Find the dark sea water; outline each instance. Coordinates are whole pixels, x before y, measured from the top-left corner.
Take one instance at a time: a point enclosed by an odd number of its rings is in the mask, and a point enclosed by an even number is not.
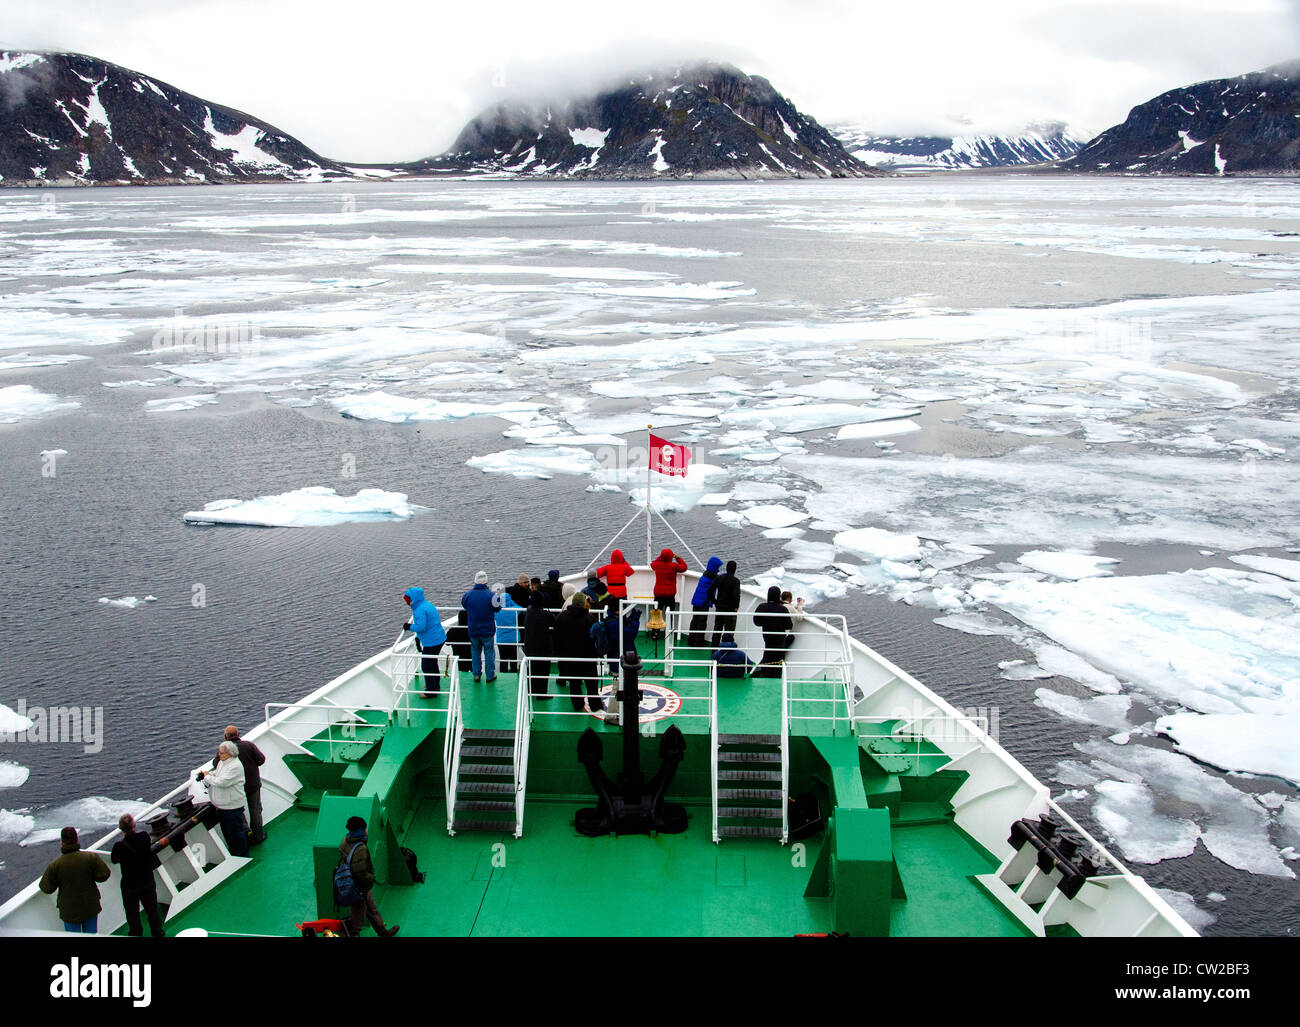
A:
[[[485,257],[480,262],[567,263],[670,271],[691,282],[738,281],[754,294],[665,305],[641,297],[577,298],[565,292],[522,295],[530,318],[505,332],[516,351],[569,344],[554,328],[643,319],[727,324],[832,322],[840,315],[921,295],[943,308],[1075,306],[1133,297],[1225,295],[1278,286],[1224,265],[1067,250],[1037,235],[1156,225],[1259,227],[1270,204],[1296,202],[1271,190],[1238,217],[1168,211],[1224,202],[1203,183],[1062,182],[984,178],[973,184],[950,179],[886,184],[889,209],[917,208],[882,235],[799,227],[853,214],[873,198],[834,182],[740,187],[585,186],[581,192],[528,183],[349,186],[357,207],[393,210],[391,220],[353,225],[299,223],[219,230],[221,220],[338,208],[339,197],[327,187],[83,191],[57,200],[75,213],[67,223],[0,222],[4,275],[0,319],[13,330],[33,309],[16,301],[55,288],[72,292],[48,308],[132,324],[130,339],[113,346],[79,346],[73,337],[35,352],[84,353],[93,358],[64,366],[0,371],[0,386],[23,384],[80,402],[80,407],[0,426],[0,703],[104,707],[104,750],[85,754],[74,744],[0,745],[0,758],[31,769],[24,785],[0,792],[0,808],[35,817],[37,829],[60,825],[68,804],[91,798],[150,801],[176,785],[181,773],[211,752],[225,723],[254,726],[267,702],[293,701],[391,643],[406,615],[401,592],[416,583],[442,604],[463,592],[481,567],[495,580],[581,569],[633,512],[626,493],[588,490],[582,474],[538,480],[483,473],[465,460],[512,446],[498,417],[396,424],[345,418],[323,403],[302,410],[278,404],[279,393],[230,392],[213,405],[176,413],[146,413],[144,403],[194,388],[102,388],[105,381],[154,377],[147,339],[178,303],[120,309],[78,289],[105,279],[61,275],[56,257],[69,240],[109,240],[138,277],[180,281],[226,273],[240,280],[284,273],[306,281],[350,275],[390,279],[372,290],[407,317],[481,299],[493,321],[511,296],[440,293],[446,271],[405,279],[294,248],[304,240],[468,238],[622,240],[735,254],[707,259],[546,253]],[[1042,780],[1103,728],[1064,720],[1033,702],[1034,687],[1083,693],[1072,681],[1005,681],[997,663],[1026,656],[1006,638],[965,634],[933,624],[937,612],[854,590],[817,608],[845,615],[854,634],[959,707],[997,706],[1001,744]],[[1232,870],[1199,846],[1191,856],[1133,868],[1154,885],[1187,893],[1217,917],[1207,934],[1289,934],[1300,910],[1295,881]],[[274,495],[309,485],[399,491],[430,511],[405,521],[304,528],[203,527],[184,524],[182,514],[220,498]],[[742,577],[783,563],[782,540],[729,526],[703,506],[670,515],[695,552],[739,560]],[[437,357],[499,367],[534,396],[577,394],[586,366],[532,364],[469,346]],[[1191,544],[1114,546],[1127,574],[1214,565]],[[0,844],[0,900],[24,886],[57,851],[55,844]],[[297,309],[301,296],[184,303],[196,315]],[[772,207],[741,220],[645,220],[643,207],[746,213],[751,198]],[[754,362],[724,355],[678,379],[756,375]],[[325,362],[295,378],[325,388],[359,374]],[[432,208],[489,212],[468,220],[407,222],[400,215]],[[945,428],[935,416],[898,448],[918,453]],[[207,252],[202,271],[167,270],[168,253]],[[158,600],[128,611],[97,603],[98,598],[151,594]],[[1276,778],[1236,782],[1245,791],[1296,793]],[[56,477],[43,477],[41,451],[61,447]],[[345,312],[352,298],[330,293],[316,308]],[[167,226],[190,218],[214,218],[215,229]],[[23,262],[41,252],[44,274],[22,273]],[[1092,830],[1088,802],[1067,807]],[[635,528],[628,553],[639,562],[643,535]],[[1295,247],[1281,241],[1269,251],[1288,262]],[[0,216],[25,201],[4,196]],[[1232,245],[1195,238],[1187,246]],[[1009,224],[1026,238],[1009,242]]]

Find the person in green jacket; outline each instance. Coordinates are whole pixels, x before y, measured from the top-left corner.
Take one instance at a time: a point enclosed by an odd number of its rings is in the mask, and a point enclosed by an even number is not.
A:
[[[367,919],[380,937],[393,937],[401,930],[397,925],[387,928],[373,898],[375,875],[367,844],[366,820],[358,816],[352,816],[346,823],[347,833],[340,845],[340,864],[349,863],[357,890],[362,893],[363,901],[350,907],[348,922],[350,936],[359,937]]]
[[[97,920],[102,908],[97,884],[108,881],[111,875],[109,867],[97,853],[81,851],[76,828],[69,826],[61,830],[61,855],[48,865],[39,883],[40,890],[48,895],[57,892],[57,907],[66,931],[77,933],[97,933]]]

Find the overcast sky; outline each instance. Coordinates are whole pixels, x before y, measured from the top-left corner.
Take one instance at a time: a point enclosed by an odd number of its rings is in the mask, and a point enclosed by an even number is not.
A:
[[[486,105],[516,93],[584,89],[644,64],[704,57],[730,61],[750,73],[764,75],[800,109],[825,123],[852,121],[886,133],[1018,130],[1031,121],[1060,119],[1093,133],[1122,121],[1129,108],[1173,87],[1258,69],[1300,55],[1300,0],[972,0],[909,3],[905,0],[661,0],[632,4],[608,0],[501,0],[455,3],[259,0],[56,0],[5,0],[0,48],[74,50],[110,60],[270,122],[327,156],[356,161],[409,160],[445,150],[465,122]]]

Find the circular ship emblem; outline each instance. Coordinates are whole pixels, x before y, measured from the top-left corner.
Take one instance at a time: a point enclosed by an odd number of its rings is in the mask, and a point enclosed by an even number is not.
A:
[[[638,722],[642,724],[656,721],[673,715],[680,709],[682,701],[678,694],[661,685],[643,681],[638,684],[641,695],[638,713]],[[616,684],[601,688],[600,695],[605,702],[607,709],[613,709],[615,705],[613,695],[616,689]],[[604,717],[604,712],[591,715]]]

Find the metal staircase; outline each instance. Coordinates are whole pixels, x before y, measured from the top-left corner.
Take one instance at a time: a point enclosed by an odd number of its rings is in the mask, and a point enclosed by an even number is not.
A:
[[[518,836],[516,793],[516,758],[515,731],[506,729],[475,729],[464,727],[455,742],[457,773],[451,813],[449,833],[454,835],[457,831],[474,831],[509,832]]]
[[[786,842],[786,787],[783,780],[784,740],[780,734],[718,734],[714,756],[713,768],[717,802],[713,839],[716,843],[722,838],[771,838]]]

